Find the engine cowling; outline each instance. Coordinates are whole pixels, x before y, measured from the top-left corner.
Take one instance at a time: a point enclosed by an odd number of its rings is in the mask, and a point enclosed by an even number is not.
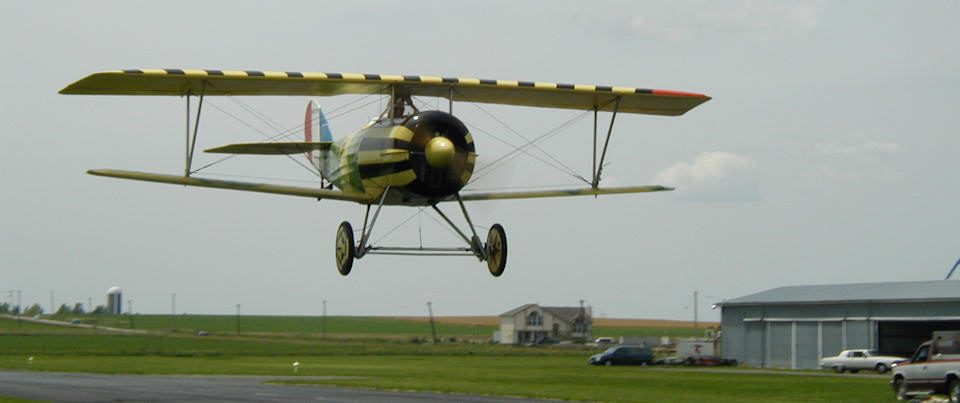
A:
[[[430,198],[441,198],[455,194],[467,183],[472,175],[476,158],[474,142],[466,126],[452,114],[440,111],[424,111],[416,114],[405,122],[404,126],[414,133],[410,142],[411,146],[409,163],[417,178],[405,186],[405,189],[420,196]]]

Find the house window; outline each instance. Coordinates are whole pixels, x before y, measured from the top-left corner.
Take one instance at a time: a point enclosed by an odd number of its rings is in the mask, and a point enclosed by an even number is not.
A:
[[[526,325],[529,326],[541,326],[542,324],[542,317],[537,311],[533,311],[529,313],[526,319]]]

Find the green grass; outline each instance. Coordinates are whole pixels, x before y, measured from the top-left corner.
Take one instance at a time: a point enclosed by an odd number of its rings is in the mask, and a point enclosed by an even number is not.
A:
[[[222,374],[293,375],[292,362],[299,361],[298,376],[351,376],[359,379],[312,380],[307,378],[286,383],[375,388],[397,390],[425,390],[441,392],[533,397],[559,399],[616,402],[675,401],[748,402],[847,402],[892,400],[887,379],[858,376],[822,376],[784,371],[752,374],[729,371],[711,372],[695,369],[640,367],[593,367],[586,364],[583,357],[562,356],[371,356],[269,357],[225,357],[213,358],[189,357],[38,357],[30,363],[24,356],[0,355],[0,367],[26,370],[148,374]]]
[[[594,367],[586,364],[586,357],[602,349],[575,346],[567,348],[517,347],[474,342],[421,343],[429,334],[429,323],[382,318],[328,317],[328,332],[336,337],[323,338],[314,317],[241,317],[242,335],[235,336],[235,316],[189,316],[147,315],[134,317],[136,324],[155,331],[148,335],[123,335],[94,330],[51,326],[0,320],[0,368],[20,370],[144,374],[293,375],[291,363],[299,362],[299,376],[351,376],[360,378],[323,380],[301,379],[293,383],[357,387],[549,398],[553,399],[619,402],[646,401],[787,402],[881,401],[892,399],[888,379],[855,375],[823,377],[824,371],[765,371],[755,374],[728,368],[717,371],[682,368],[634,367]],[[120,327],[127,316],[98,316],[99,324]],[[445,328],[451,335],[481,328],[455,325]],[[647,336],[643,329],[616,328],[634,332],[627,335]],[[197,328],[212,332],[208,337],[195,336]],[[650,329],[653,334],[664,329]]]
[[[701,328],[697,329],[691,328],[643,328],[621,327],[609,327],[595,326],[592,332],[594,337],[661,337],[665,336],[672,337],[704,337],[705,329]]]

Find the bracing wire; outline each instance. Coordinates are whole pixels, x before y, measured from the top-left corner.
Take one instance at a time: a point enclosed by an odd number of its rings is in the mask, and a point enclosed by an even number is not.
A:
[[[529,155],[525,150],[532,143],[541,143],[554,136],[586,117],[590,113],[584,112],[562,123],[556,127],[535,138],[524,146],[516,147],[511,151],[498,158],[477,171],[469,182],[472,183],[489,174],[522,153]],[[588,181],[574,171],[568,169],[564,172],[580,180],[589,183]],[[565,171],[541,159],[539,160],[561,171]],[[513,145],[498,138],[496,139],[508,145]],[[491,134],[483,132],[488,135]],[[479,129],[478,131],[484,132]]]
[[[574,170],[552,155],[541,148],[537,143],[530,140],[526,137],[481,106],[479,104],[471,102],[471,104],[495,121],[519,137],[525,141],[524,147],[530,148],[531,147],[535,148],[549,158],[567,170],[567,172],[575,176],[578,176]]]

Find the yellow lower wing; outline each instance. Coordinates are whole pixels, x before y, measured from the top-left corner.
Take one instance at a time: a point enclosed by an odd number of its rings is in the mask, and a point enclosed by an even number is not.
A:
[[[87,173],[92,175],[134,180],[203,187],[236,190],[317,198],[350,201],[361,203],[369,203],[373,201],[367,195],[347,193],[342,191],[329,189],[299,187],[267,184],[219,180],[141,172],[103,169],[88,170]]]
[[[671,191],[675,188],[661,186],[657,185],[651,186],[616,187],[608,188],[597,188],[565,189],[538,191],[512,192],[472,193],[461,194],[461,199],[466,201],[509,199],[538,198],[553,197],[601,195],[607,194],[639,193],[665,191]],[[450,198],[444,201],[450,201],[456,199]]]

